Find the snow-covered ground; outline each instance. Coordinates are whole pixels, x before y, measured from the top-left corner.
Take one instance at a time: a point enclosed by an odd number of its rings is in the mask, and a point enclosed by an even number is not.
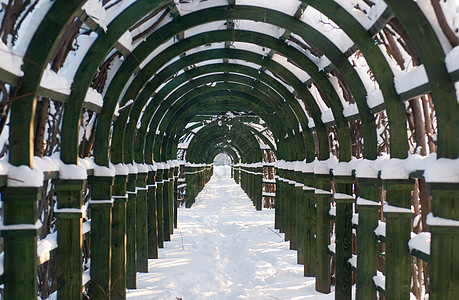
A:
[[[197,197],[196,202],[191,209],[179,208],[178,215],[178,226],[170,242],[166,242],[164,249],[160,249],[160,260],[149,260],[149,273],[138,274],[138,289],[128,291],[128,299],[181,299],[186,300],[221,299],[334,299],[334,293],[324,295],[315,291],[315,278],[303,277],[303,266],[296,264],[296,252],[289,249],[289,243],[283,241],[284,236],[274,229],[274,210],[256,211],[250,200],[242,190],[230,177],[230,168],[225,166],[217,166],[211,180]]]

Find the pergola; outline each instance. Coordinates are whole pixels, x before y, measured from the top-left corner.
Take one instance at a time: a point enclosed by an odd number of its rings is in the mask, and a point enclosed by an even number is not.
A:
[[[431,211],[439,223],[431,222],[430,279],[430,299],[451,299],[458,293],[459,279],[459,204],[458,181],[448,175],[459,173],[459,107],[458,100],[459,62],[458,46],[445,36],[437,19],[412,0],[319,0],[286,1],[230,0],[41,1],[17,35],[16,47],[6,47],[0,68],[0,80],[8,85],[10,98],[8,171],[1,175],[4,254],[4,299],[37,299],[37,202],[42,195],[43,181],[52,179],[56,187],[58,290],[58,299],[80,299],[84,285],[82,260],[83,218],[86,213],[82,195],[85,184],[92,186],[88,211],[91,217],[90,299],[125,298],[125,287],[135,287],[135,273],[146,271],[148,258],[157,258],[157,248],[173,234],[177,214],[176,201],[181,161],[186,159],[187,206],[212,173],[212,162],[217,154],[224,152],[231,156],[235,180],[241,183],[259,210],[262,205],[263,154],[268,148],[281,163],[276,164],[276,226],[289,236],[305,267],[305,275],[317,277],[317,290],[327,293],[330,289],[329,212],[331,200],[336,203],[336,252],[336,297],[343,300],[350,296],[352,266],[346,262],[351,258],[353,185],[358,185],[359,199],[357,290],[357,299],[374,299],[379,287],[373,281],[377,266],[376,229],[380,210],[379,190],[383,185],[390,210],[386,210],[386,274],[385,295],[390,299],[410,297],[410,252],[407,245],[411,228],[411,195],[415,178],[426,178],[432,200]],[[432,99],[436,130],[434,136],[436,159],[432,166],[448,165],[444,177],[426,177],[427,170],[408,170],[407,176],[368,175],[358,169],[372,168],[377,162],[381,137],[378,117],[386,120],[388,163],[407,159],[412,150],[408,125],[409,101],[426,95]],[[64,104],[60,138],[60,168],[38,174],[34,163],[36,106],[42,96]],[[81,118],[84,110],[98,115],[93,130],[92,167],[82,170],[81,131],[89,123]],[[72,42],[79,44],[56,74],[50,64],[67,33],[78,22],[82,33]],[[99,92],[92,87],[103,63],[111,65],[105,82]],[[337,173],[328,165],[331,153],[337,156],[340,166],[350,166],[345,173]],[[405,62],[403,66],[388,50],[398,45]],[[367,164],[353,169],[351,157],[356,155]],[[377,35],[388,31],[394,38],[383,43]],[[297,240],[298,226],[310,234]],[[356,125],[362,136],[354,136]],[[430,138],[424,131],[420,139]],[[318,222],[311,228],[305,223]]]

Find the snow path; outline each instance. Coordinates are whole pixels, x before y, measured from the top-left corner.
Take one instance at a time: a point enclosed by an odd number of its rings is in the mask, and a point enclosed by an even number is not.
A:
[[[303,267],[296,264],[296,252],[289,249],[289,244],[283,241],[283,235],[273,229],[274,219],[274,210],[256,211],[251,201],[237,184],[230,177],[230,167],[215,167],[214,175],[197,198],[195,203],[191,209],[179,208],[178,215],[178,226],[170,242],[166,242],[164,249],[160,249],[160,260],[149,260],[149,273],[138,273],[137,278],[138,282],[136,290],[128,290],[128,299],[181,299],[186,300],[221,299],[334,299],[334,293],[327,295],[317,293],[314,288],[315,278],[303,278]]]

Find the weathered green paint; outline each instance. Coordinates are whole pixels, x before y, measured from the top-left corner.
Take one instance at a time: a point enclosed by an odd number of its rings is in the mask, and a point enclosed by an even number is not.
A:
[[[336,233],[335,274],[336,281],[335,296],[338,299],[352,299],[352,269],[349,260],[352,256],[352,216],[354,199],[340,199],[335,197],[336,208],[335,229]],[[335,192],[352,196],[354,179],[352,176],[334,176],[335,186]]]
[[[305,185],[304,194],[305,199],[304,212],[305,219],[304,236],[304,276],[315,276],[316,268],[316,259],[317,245],[315,236],[317,229],[317,215],[316,211],[315,188],[315,178],[313,173],[303,173],[303,184]]]
[[[329,175],[315,174],[317,191],[316,189],[315,196],[317,203],[317,207],[316,211],[317,217],[316,241],[317,245],[316,251],[317,255],[316,278],[316,290],[323,293],[329,293],[330,291],[331,280],[330,267],[330,253],[328,247],[330,240],[330,218],[329,213],[332,194],[331,193],[331,176]]]
[[[37,267],[38,263],[37,256],[37,230],[7,230],[3,229],[1,233],[4,244],[4,292],[3,297],[6,299],[13,299],[22,300],[31,299],[35,300],[38,292],[37,279]],[[11,187],[5,187],[0,191],[2,192],[3,212],[3,225],[26,224],[34,225],[37,220],[37,201],[41,195],[41,187],[23,187],[19,188]]]
[[[376,299],[376,288],[373,281],[373,276],[376,276],[378,258],[377,239],[374,231],[378,225],[379,214],[378,211],[381,207],[379,200],[380,188],[381,184],[379,179],[375,178],[357,178],[357,182],[359,187],[359,197],[363,198],[367,200],[374,201],[374,205],[358,205],[359,216],[358,218],[359,226],[357,230],[357,261],[356,284],[356,300]]]
[[[386,260],[391,263],[386,264],[385,271],[386,281],[385,292],[385,296],[391,299],[404,299],[408,298],[410,294],[411,278],[410,265],[411,267],[411,257],[408,245],[410,238],[412,219],[412,213],[389,212],[385,212],[386,222],[386,236],[385,240],[386,246]],[[386,201],[389,205],[406,209],[411,210],[411,193],[414,187],[414,180],[384,180],[383,184],[386,190]]]
[[[126,298],[126,240],[127,236],[126,231],[126,214],[128,197],[126,193],[126,185],[128,177],[127,175],[117,175],[114,180],[113,191],[114,204],[112,210],[112,236],[111,241],[112,245],[111,260],[111,292],[110,296],[112,300],[121,300]]]
[[[158,168],[156,175],[156,196],[157,212],[158,234],[158,247],[163,249],[164,245],[164,214],[163,191],[163,182],[162,184],[164,171],[165,170]]]
[[[136,193],[136,185],[137,173],[132,173],[128,175],[128,180],[126,188],[127,189],[128,199],[126,215],[126,272],[126,288],[133,289],[137,287],[136,275],[137,269],[136,233]]]
[[[58,276],[60,280],[58,287],[58,299],[82,299],[82,275],[83,270],[82,265],[82,212],[74,213],[59,213],[55,211],[57,222],[58,244],[59,246],[57,250]],[[84,180],[53,180],[57,197],[57,208],[60,209],[64,208],[81,209],[83,202],[83,192]]]
[[[158,259],[158,224],[157,213],[156,190],[156,169],[148,173],[147,181],[148,193],[147,191],[148,223],[148,259]]]
[[[457,283],[459,280],[459,254],[457,250],[459,246],[459,232],[458,227],[446,226],[434,226],[430,225],[431,237],[431,242],[429,286],[429,295],[430,299],[454,299],[458,293],[458,288]],[[459,196],[457,183],[429,183],[429,189],[432,195],[432,212],[434,216],[459,221],[459,216],[457,208],[459,205]]]
[[[171,218],[171,211],[170,194],[171,192],[169,182],[167,181],[169,178],[169,169],[164,168],[163,173],[163,181],[162,188],[163,186],[162,198],[161,200],[163,204],[163,231],[164,241],[170,241],[172,232],[171,231],[171,224],[173,220]]]
[[[147,201],[147,192],[146,181],[147,173],[138,173],[136,183],[137,196],[136,201],[136,238],[137,260],[137,271],[143,273],[148,273],[148,221],[147,216],[148,212]]]
[[[305,216],[304,212],[305,208],[305,198],[302,185],[295,185],[295,191],[296,213],[296,229],[297,251],[297,263],[304,265],[304,240]],[[294,176],[297,183],[302,183],[302,172],[295,172]]]
[[[90,274],[91,278],[90,285],[90,297],[93,299],[105,299],[110,297],[111,281],[111,237],[112,209],[113,203],[109,202],[112,198],[112,189],[114,182],[114,177],[94,177],[89,177],[88,181],[91,186],[91,201],[90,205],[91,219],[91,261]]]

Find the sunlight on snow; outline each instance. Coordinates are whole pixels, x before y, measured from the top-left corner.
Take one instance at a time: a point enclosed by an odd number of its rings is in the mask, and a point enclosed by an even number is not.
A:
[[[256,211],[251,201],[237,184],[230,177],[230,166],[216,166],[213,177],[196,199],[192,209],[178,208],[178,226],[169,242],[164,242],[164,248],[159,251],[159,260],[149,260],[149,273],[137,273],[138,290],[128,290],[128,299],[173,299],[180,298],[184,300],[223,299],[231,300],[238,299],[334,299],[334,293],[326,295],[315,292],[315,278],[303,277],[303,266],[297,264],[296,251],[289,250],[289,243],[284,241],[284,235],[273,228],[274,220],[274,210]]]

